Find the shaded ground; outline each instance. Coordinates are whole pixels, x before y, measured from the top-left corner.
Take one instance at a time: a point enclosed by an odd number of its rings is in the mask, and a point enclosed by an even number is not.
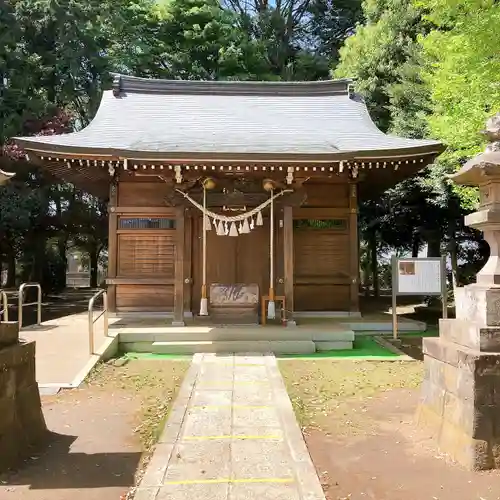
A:
[[[423,359],[422,345],[423,337],[415,335],[416,336],[410,335],[412,336],[401,335],[397,341],[393,341],[390,337],[385,339],[387,340],[401,351],[414,359],[422,361]]]
[[[317,361],[287,360],[279,362],[296,412],[301,423],[308,447],[323,485],[327,500],[428,500],[500,500],[500,472],[467,472],[441,454],[426,431],[417,427],[414,420],[423,368],[420,362],[366,362],[321,360]]]
[[[97,290],[88,288],[80,289],[69,289],[57,295],[49,295],[43,298],[42,307],[42,322],[47,321],[65,316],[84,312],[88,310],[88,303],[91,297],[95,294]],[[36,306],[27,306],[23,308],[23,326],[29,326],[35,324],[37,316]],[[9,294],[9,320],[17,320],[18,316],[18,295]],[[30,295],[25,302],[36,302],[36,295],[32,296],[33,290],[30,289]],[[96,309],[101,308],[101,303],[96,305]]]
[[[100,365],[82,388],[49,397],[42,397],[43,410],[49,429],[53,432],[49,449],[39,456],[35,457],[17,472],[0,476],[0,499],[8,500],[119,500],[133,485],[148,458],[148,452],[158,436],[171,404],[189,362],[169,360],[157,361],[134,360],[121,367],[112,364]]]
[[[442,310],[440,304],[433,305],[432,307],[427,307],[423,302],[424,297],[420,296],[399,296],[397,300],[398,317],[427,323],[429,328],[434,328],[438,326],[438,321],[442,316]],[[391,314],[389,312],[392,307],[392,296],[386,294],[377,298],[371,297],[360,297],[360,308],[362,314],[386,313],[390,321]],[[448,317],[454,317],[454,309],[451,305],[448,309]]]

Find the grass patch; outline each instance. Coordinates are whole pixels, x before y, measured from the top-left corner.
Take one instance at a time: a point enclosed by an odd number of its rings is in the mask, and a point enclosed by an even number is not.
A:
[[[280,360],[279,365],[298,420],[302,428],[311,427],[334,429],[337,434],[351,435],[359,429],[366,428],[366,422],[362,422],[364,411],[353,411],[354,406],[359,407],[359,403],[372,398],[385,391],[400,388],[417,388],[422,381],[423,367],[421,363],[411,363],[394,361],[389,363],[370,361],[304,360]]]
[[[186,360],[147,360],[135,359],[123,361],[124,357],[97,365],[86,381],[86,385],[91,388],[98,388],[104,391],[122,391],[135,398],[139,398],[140,410],[136,416],[134,432],[139,434],[144,452],[149,452],[157,441],[163,429],[173,402],[189,364]]]

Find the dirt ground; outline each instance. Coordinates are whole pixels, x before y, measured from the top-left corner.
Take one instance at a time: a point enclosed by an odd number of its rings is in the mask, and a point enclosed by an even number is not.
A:
[[[423,372],[422,362],[378,362],[287,360],[279,363],[305,437],[310,453],[323,485],[327,500],[500,500],[500,472],[468,472],[439,452],[427,431],[417,427],[414,418],[419,396],[419,386]]]
[[[56,396],[42,397],[42,403],[47,425],[52,433],[49,447],[40,456],[35,456],[16,472],[0,476],[0,500],[121,500],[134,484],[148,458],[148,452],[160,432],[173,399],[190,362],[170,360],[133,360],[122,366],[110,364],[100,365],[84,386],[79,389],[61,393]]]

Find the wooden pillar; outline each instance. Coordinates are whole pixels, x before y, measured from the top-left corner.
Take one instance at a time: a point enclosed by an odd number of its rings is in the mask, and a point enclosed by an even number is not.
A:
[[[110,187],[110,191],[108,209],[109,228],[108,231],[108,265],[107,278],[115,279],[117,275],[118,243],[118,237],[117,233],[118,225],[118,217],[116,212],[118,193],[117,194],[118,186],[114,181]],[[116,313],[116,284],[107,284],[108,306],[108,310],[112,313]]]
[[[349,188],[349,247],[350,255],[350,277],[351,281],[350,288],[350,312],[359,312],[359,257],[358,234],[358,216],[357,183],[350,183]]]
[[[294,313],[294,252],[293,229],[293,210],[291,206],[285,206],[283,213],[283,238],[284,260],[284,292],[286,304],[287,318],[287,324],[290,326],[295,326]]]
[[[172,324],[174,326],[184,326],[184,288],[185,284],[184,281],[185,237],[185,220],[184,207],[182,206],[176,208],[176,233],[175,256],[175,270],[174,293],[174,316]]]
[[[192,257],[193,235],[193,222],[192,215],[185,211],[185,242],[184,251],[185,255],[184,268],[185,279],[189,279],[189,283],[185,282],[184,295],[184,311],[192,311]]]

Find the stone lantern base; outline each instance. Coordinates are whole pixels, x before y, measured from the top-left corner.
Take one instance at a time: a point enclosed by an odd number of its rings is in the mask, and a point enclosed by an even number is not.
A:
[[[38,386],[35,377],[35,342],[19,342],[19,327],[17,322],[0,322],[0,473],[17,466],[22,461],[28,458],[36,451],[40,450],[46,443],[49,436],[42,411]]]
[[[489,287],[473,284],[457,290],[456,295],[457,319],[440,320],[439,329],[440,337],[423,339],[425,373],[418,413],[418,422],[431,430],[441,450],[468,469],[477,470],[500,468],[500,287]]]

